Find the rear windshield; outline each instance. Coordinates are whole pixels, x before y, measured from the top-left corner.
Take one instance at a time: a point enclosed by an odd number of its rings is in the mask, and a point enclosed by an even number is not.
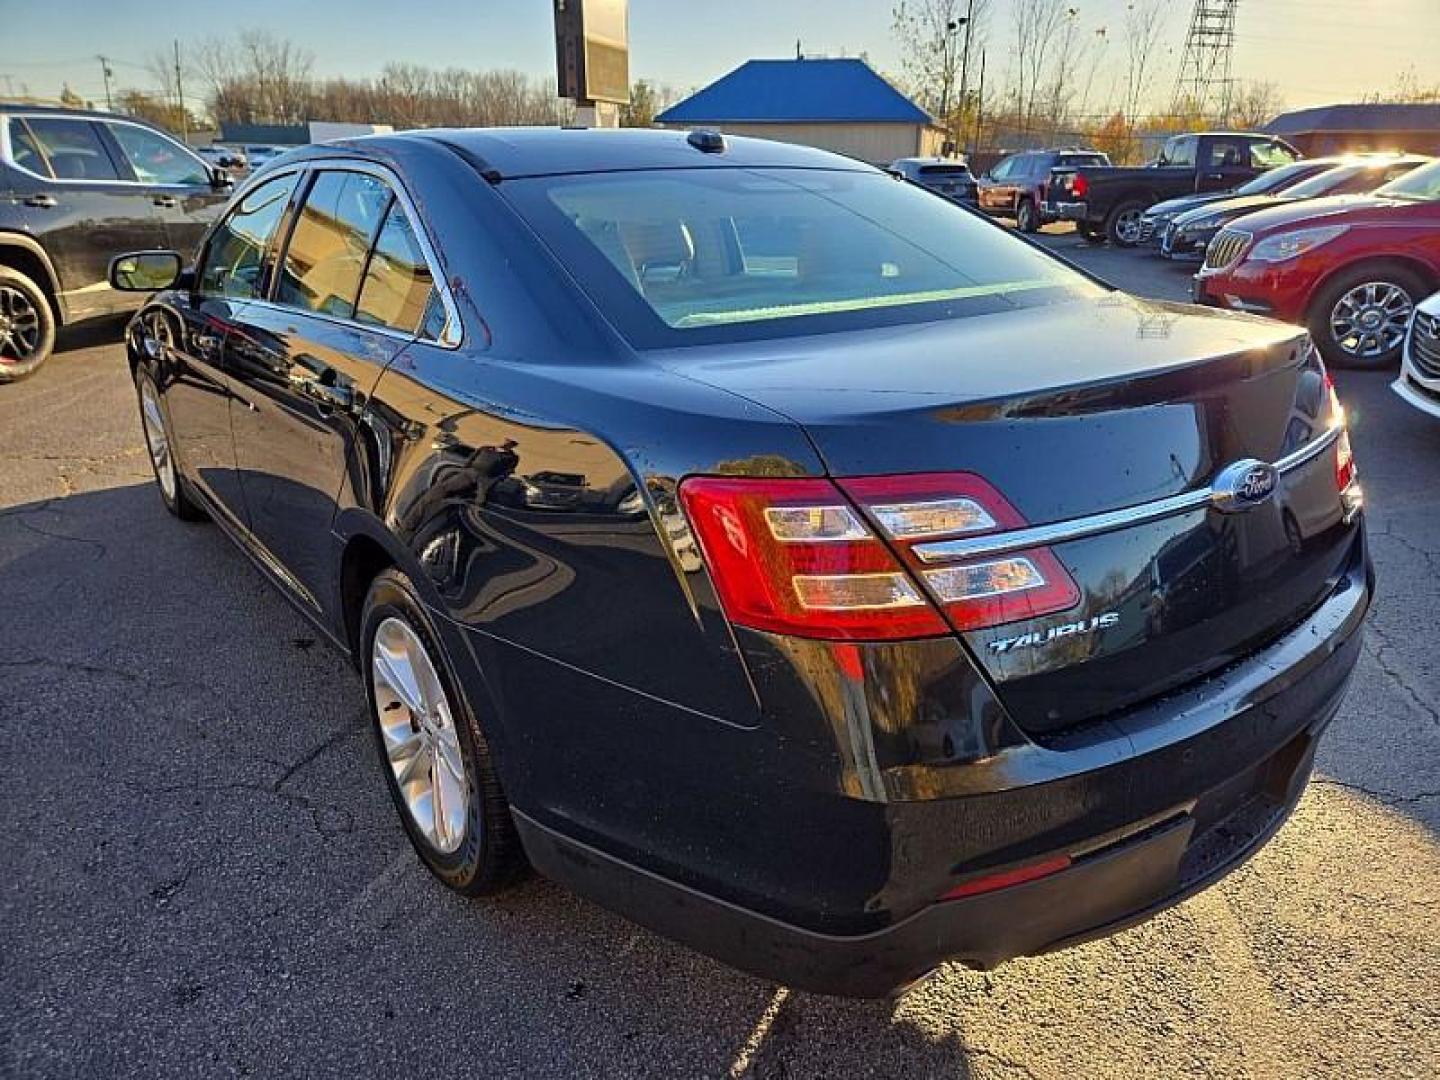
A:
[[[778,169],[706,168],[558,176],[507,181],[501,188],[621,332],[638,347],[660,347],[773,337],[942,319],[1051,303],[1102,290],[1077,272],[966,210],[879,172]]]
[[[1069,168],[1088,167],[1103,167],[1109,164],[1108,158],[1104,155],[1096,153],[1097,154],[1066,154],[1060,155],[1057,167]]]
[[[933,165],[923,166],[920,170],[921,175],[930,176],[953,175],[969,175],[968,166],[961,164],[952,165]]]

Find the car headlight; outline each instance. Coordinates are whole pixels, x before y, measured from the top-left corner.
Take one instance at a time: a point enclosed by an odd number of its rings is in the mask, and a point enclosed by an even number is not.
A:
[[[1348,230],[1348,225],[1331,225],[1298,230],[1279,234],[1266,238],[1255,245],[1249,256],[1252,261],[1281,262],[1295,258],[1337,238]]]

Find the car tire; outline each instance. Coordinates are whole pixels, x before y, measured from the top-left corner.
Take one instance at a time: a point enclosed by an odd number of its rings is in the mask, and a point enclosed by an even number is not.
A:
[[[1018,204],[1016,210],[1017,229],[1023,233],[1032,234],[1037,232],[1040,227],[1039,215],[1033,202],[1028,199],[1022,199]]]
[[[49,358],[54,346],[56,323],[54,311],[44,291],[26,275],[9,267],[0,266],[0,384],[12,382],[34,373]]]
[[[205,511],[189,495],[174,456],[173,443],[167,415],[156,383],[151,373],[145,367],[138,367],[135,373],[135,382],[145,445],[159,492],[166,509],[173,515],[183,521],[202,521],[208,519]]]
[[[1404,334],[1415,305],[1432,291],[1421,276],[1403,265],[1377,260],[1340,273],[1318,290],[1311,304],[1307,322],[1310,333],[1327,364],[1339,368],[1380,369],[1396,365],[1403,349]]]
[[[465,695],[460,691],[431,622],[408,576],[393,568],[379,573],[368,590],[361,624],[360,651],[373,732],[383,774],[408,837],[424,865],[447,886],[466,896],[492,895],[513,884],[527,866],[489,744]]]
[[[1080,237],[1087,242],[1096,245],[1103,243],[1105,239],[1104,231],[1094,226],[1084,223],[1077,223],[1076,230]]]
[[[1132,248],[1140,241],[1140,221],[1147,204],[1140,200],[1127,200],[1114,207],[1106,218],[1105,227],[1105,236],[1114,246],[1122,248]]]

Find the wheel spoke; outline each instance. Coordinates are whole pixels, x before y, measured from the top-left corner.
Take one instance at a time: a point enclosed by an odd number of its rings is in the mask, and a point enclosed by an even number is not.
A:
[[[373,662],[375,673],[386,686],[417,719],[426,713],[425,699],[413,679],[414,670],[390,654],[382,651],[378,641]]]
[[[433,751],[422,743],[421,747],[405,761],[396,777],[397,784],[403,787],[420,778],[429,776],[433,768]]]

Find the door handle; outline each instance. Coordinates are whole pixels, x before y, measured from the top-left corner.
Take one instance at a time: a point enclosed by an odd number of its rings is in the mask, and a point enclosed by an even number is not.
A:
[[[24,204],[31,207],[40,208],[53,208],[58,206],[58,200],[53,196],[46,194],[36,194],[28,197],[23,200]]]
[[[178,206],[178,201],[174,196],[168,195],[156,195],[152,201],[155,206],[163,208],[173,208]]]
[[[288,381],[295,390],[314,401],[325,409],[348,411],[353,410],[356,395],[351,387],[343,385],[332,385],[310,375],[291,372],[288,377]]]

